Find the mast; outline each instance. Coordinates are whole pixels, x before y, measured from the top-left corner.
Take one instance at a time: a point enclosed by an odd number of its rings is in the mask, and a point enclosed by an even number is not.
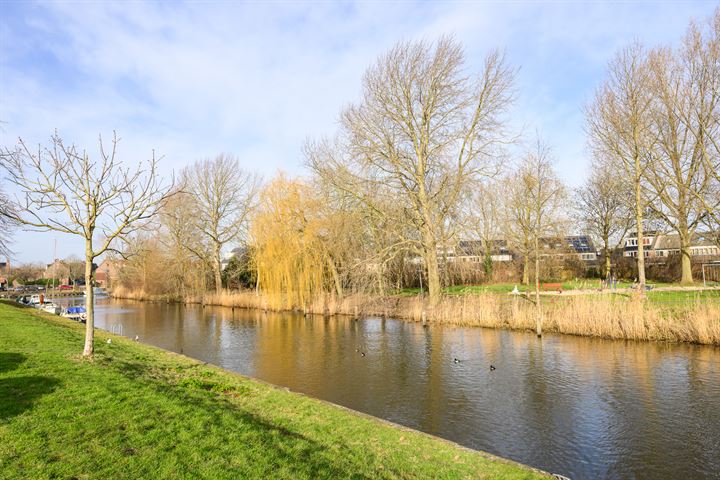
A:
[[[53,267],[52,290],[52,295],[51,300],[54,304],[55,283],[55,279],[57,276],[57,238],[55,238],[54,241],[54,252],[53,256],[54,260]]]

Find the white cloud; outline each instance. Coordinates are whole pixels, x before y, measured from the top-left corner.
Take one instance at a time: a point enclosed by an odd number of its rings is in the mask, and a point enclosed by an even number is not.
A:
[[[400,39],[433,39],[444,32],[453,34],[466,45],[469,71],[477,71],[484,55],[492,48],[506,48],[509,60],[518,67],[518,100],[511,120],[515,129],[541,130],[554,149],[563,177],[576,184],[584,172],[585,159],[581,108],[601,80],[605,64],[617,48],[637,37],[649,44],[678,41],[691,17],[707,17],[715,6],[708,3],[655,3],[491,2],[245,3],[50,2],[25,6],[18,4],[0,20],[0,118],[9,122],[0,139],[6,145],[19,135],[32,142],[45,141],[55,127],[66,137],[93,150],[99,133],[120,132],[124,158],[146,158],[152,149],[165,156],[165,172],[181,168],[195,159],[223,152],[237,154],[245,164],[271,177],[279,168],[292,173],[302,173],[301,147],[306,138],[334,132],[340,108],[358,98],[363,71],[378,56]],[[35,258],[42,238],[22,234],[21,260]]]

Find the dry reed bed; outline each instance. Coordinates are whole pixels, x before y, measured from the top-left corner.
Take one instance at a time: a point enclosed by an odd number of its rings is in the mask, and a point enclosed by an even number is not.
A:
[[[226,292],[181,297],[166,295],[148,295],[141,291],[131,291],[116,289],[112,296],[137,300],[176,301],[208,305],[276,311],[299,311],[309,314],[371,316],[381,316],[439,324],[530,330],[534,330],[536,310],[534,303],[528,299],[494,294],[447,296],[436,306],[432,306],[422,297],[351,295],[341,298],[329,294],[316,296],[303,307],[299,305],[288,305],[282,298],[257,295],[253,292]],[[696,300],[682,305],[664,306],[632,298],[614,297],[573,296],[565,298],[549,297],[542,299],[543,331],[617,339],[668,341],[720,345],[720,304]]]

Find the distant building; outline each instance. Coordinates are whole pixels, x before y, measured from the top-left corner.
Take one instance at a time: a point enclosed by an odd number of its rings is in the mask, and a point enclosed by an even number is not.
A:
[[[692,257],[715,257],[720,256],[720,249],[710,236],[702,233],[697,233],[691,237],[691,242],[689,250]],[[654,245],[652,250],[655,257],[666,257],[680,253],[680,238],[678,234],[670,234],[668,235],[659,235]]]
[[[43,273],[43,278],[49,280],[54,280],[60,285],[69,285],[71,281],[69,277],[69,269],[66,263],[61,259],[56,259],[50,264],[46,264],[45,270]]]
[[[644,250],[644,256],[647,258],[663,258],[672,256],[680,253],[680,238],[678,234],[663,234],[655,232],[648,232],[647,236],[643,238]],[[712,237],[712,233],[703,232],[699,232],[692,235],[689,249],[691,257],[720,257],[720,249]],[[633,234],[625,240],[625,245],[623,249],[623,256],[637,258],[637,235]]]
[[[638,244],[637,232],[632,232],[625,240],[623,251],[623,256],[637,258]],[[646,231],[643,236],[644,257],[648,257],[652,256],[651,252],[659,234],[654,231]]]
[[[591,238],[586,235],[570,235],[572,236],[540,238],[540,244],[541,256],[547,256],[560,257],[577,256],[577,258],[585,262],[593,262],[598,259],[598,255]]]
[[[118,278],[120,269],[122,265],[122,260],[105,258],[95,270],[95,281],[98,286],[105,288],[111,287]]]
[[[438,254],[441,259],[446,258],[448,262],[470,262],[479,263],[483,262],[487,250],[482,240],[461,240],[454,247],[449,247],[443,252],[439,250]],[[490,252],[490,257],[493,262],[507,262],[512,261],[513,257],[509,249],[505,240],[492,240],[489,250]]]

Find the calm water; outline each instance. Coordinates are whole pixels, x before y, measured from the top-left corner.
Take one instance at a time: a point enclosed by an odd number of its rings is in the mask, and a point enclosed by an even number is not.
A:
[[[148,343],[404,425],[575,479],[618,478],[686,479],[720,478],[720,348],[616,341],[547,335],[540,342],[533,334],[473,328],[430,327],[394,320],[311,317],[241,310],[107,300],[99,305],[97,324],[101,328],[118,331]]]

